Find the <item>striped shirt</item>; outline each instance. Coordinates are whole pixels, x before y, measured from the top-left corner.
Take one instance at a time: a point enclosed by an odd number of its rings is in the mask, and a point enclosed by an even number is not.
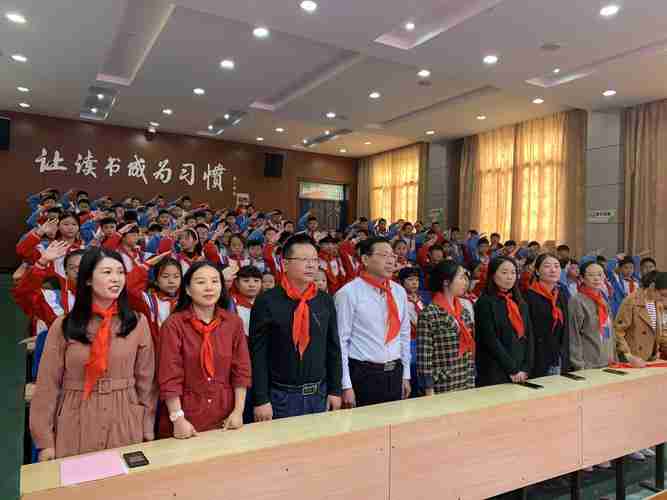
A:
[[[651,321],[651,325],[654,331],[656,331],[657,327],[657,315],[655,302],[646,302],[646,307],[649,317]]]

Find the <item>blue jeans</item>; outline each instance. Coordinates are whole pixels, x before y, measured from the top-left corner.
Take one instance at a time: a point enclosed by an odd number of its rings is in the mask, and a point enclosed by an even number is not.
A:
[[[270,396],[273,412],[273,419],[284,418],[325,412],[327,408],[327,388],[325,383],[322,383],[315,394],[305,396],[300,393],[284,391],[273,386],[270,392]]]

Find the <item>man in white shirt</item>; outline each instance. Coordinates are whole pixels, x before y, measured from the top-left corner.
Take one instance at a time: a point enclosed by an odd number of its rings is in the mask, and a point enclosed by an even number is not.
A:
[[[388,240],[377,237],[362,241],[359,246],[362,262],[365,268],[361,275],[343,287],[335,296],[337,315],[342,357],[342,373],[343,407],[348,408],[399,400],[410,396],[410,325],[407,294],[401,286],[391,280],[396,264],[396,257]]]

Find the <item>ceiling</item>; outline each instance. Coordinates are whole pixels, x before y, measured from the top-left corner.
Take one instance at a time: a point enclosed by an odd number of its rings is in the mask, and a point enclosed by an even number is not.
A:
[[[151,120],[159,123],[158,131],[192,134],[204,133],[220,139],[291,149],[303,149],[303,139],[335,137],[307,148],[311,151],[358,158],[418,141],[435,141],[460,137],[570,108],[606,110],[667,97],[667,1],[651,0],[318,0],[318,9],[310,15],[299,7],[300,0],[13,0],[0,2],[0,108],[77,119],[84,110],[90,117],[91,87],[102,88],[106,97],[98,103],[105,123],[146,129]],[[598,11],[609,2],[622,7],[615,17],[603,18]],[[28,19],[25,24],[11,23],[4,14],[17,11]],[[252,35],[256,26],[268,27],[271,35],[261,40]],[[223,118],[227,113],[244,115],[236,127]],[[485,65],[481,59],[491,53],[501,58],[496,65]],[[233,70],[220,68],[223,58],[235,61]],[[12,61],[11,54],[24,54],[29,60],[25,63]],[[217,135],[206,130],[212,122],[225,131]],[[420,68],[432,72],[427,79],[416,76]],[[543,50],[543,44],[558,44],[558,50]],[[601,95],[610,88],[618,92],[612,98]],[[407,21],[415,22],[413,32],[403,28]],[[205,95],[194,95],[193,88],[205,89]],[[16,90],[19,85],[31,89],[26,94]],[[30,103],[30,109],[18,108],[20,102]],[[166,107],[174,111],[169,117],[161,112]],[[368,98],[371,92],[381,93],[378,99]],[[336,112],[336,118],[326,118],[326,112]],[[540,105],[531,102],[538,97],[545,100]]]

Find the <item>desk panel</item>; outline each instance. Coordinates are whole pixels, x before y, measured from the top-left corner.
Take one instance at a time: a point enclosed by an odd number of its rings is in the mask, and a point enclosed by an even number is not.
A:
[[[505,405],[464,414],[452,415],[392,427],[391,486],[391,498],[434,499],[434,487],[438,490],[437,497],[451,499],[480,499],[580,469],[580,422],[581,408],[580,393],[569,392],[563,395]]]

